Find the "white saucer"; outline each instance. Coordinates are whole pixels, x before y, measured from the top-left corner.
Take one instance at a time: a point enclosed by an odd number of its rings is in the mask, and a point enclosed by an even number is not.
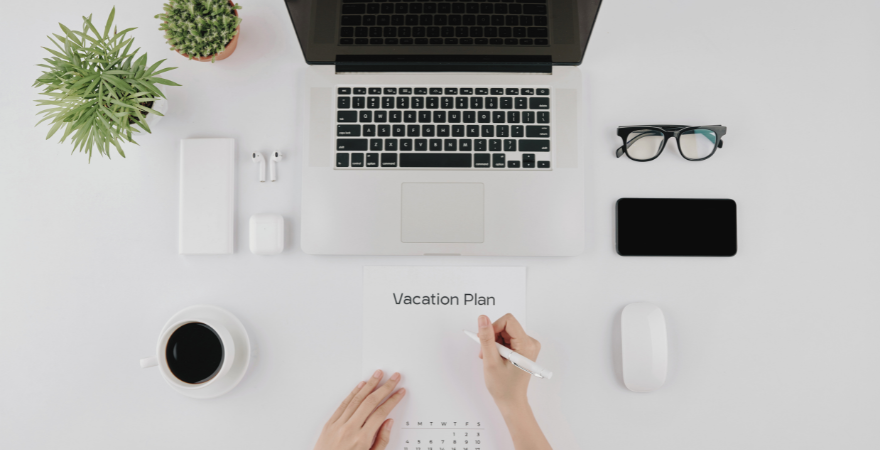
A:
[[[163,334],[171,325],[184,321],[204,321],[215,322],[225,327],[233,337],[235,348],[235,360],[229,371],[220,378],[217,378],[203,388],[189,389],[182,388],[168,382],[170,386],[183,395],[193,398],[204,399],[217,397],[230,391],[241,381],[245,374],[249,365],[251,353],[250,341],[243,325],[234,315],[224,309],[215,306],[205,305],[198,305],[183,309],[170,318],[163,328]]]

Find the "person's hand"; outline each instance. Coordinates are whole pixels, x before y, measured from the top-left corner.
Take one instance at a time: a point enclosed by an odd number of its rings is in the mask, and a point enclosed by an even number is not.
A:
[[[382,400],[392,392],[400,380],[400,373],[394,373],[387,382],[377,389],[376,388],[384,373],[378,369],[368,381],[359,383],[338,408],[324,427],[314,450],[384,450],[388,444],[393,420],[386,418],[393,408],[398,404],[405,394],[405,389],[400,389],[383,402]]]
[[[496,342],[509,348],[535,362],[540,351],[540,343],[526,334],[521,325],[512,314],[506,314],[491,325],[488,317],[483,315],[478,318],[479,336],[481,343],[480,356],[483,360],[485,384],[499,408],[503,411],[509,408],[518,408],[528,404],[527,395],[527,387],[532,376],[515,366],[509,361],[501,357],[496,346]]]

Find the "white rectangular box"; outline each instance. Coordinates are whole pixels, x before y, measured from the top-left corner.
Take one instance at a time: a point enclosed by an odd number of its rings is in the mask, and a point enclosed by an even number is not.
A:
[[[180,156],[180,188],[179,253],[183,255],[212,254],[233,254],[234,191],[235,139],[181,139]]]

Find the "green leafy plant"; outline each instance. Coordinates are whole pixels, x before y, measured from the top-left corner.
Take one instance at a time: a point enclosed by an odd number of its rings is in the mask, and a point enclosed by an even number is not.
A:
[[[165,37],[172,50],[177,51],[190,59],[211,57],[214,63],[217,55],[225,50],[226,46],[237,33],[237,28],[241,21],[234,11],[242,8],[237,4],[230,5],[229,0],[171,0],[163,6],[165,12],[154,17],[163,20],[159,29],[165,31]]]
[[[74,145],[73,149],[88,153],[90,161],[93,149],[110,158],[110,145],[114,146],[120,155],[126,157],[119,142],[126,141],[137,144],[131,136],[139,129],[151,133],[145,118],[147,114],[163,115],[151,109],[153,102],[165,97],[155,84],[181,86],[157,75],[175,68],[158,69],[164,60],[147,67],[147,53],[135,59],[139,49],[130,52],[134,38],[125,38],[135,27],[111,34],[115,11],[114,7],[101,34],[92,23],[91,16],[83,18],[83,31],[74,31],[59,23],[64,35],[52,34],[56,38],[49,37],[58,50],[42,47],[52,54],[39,66],[46,69],[34,83],[35,87],[45,87],[41,94],[49,98],[36,101],[39,106],[48,108],[37,113],[44,116],[37,125],[49,119],[52,126],[46,138],[50,138],[63,127],[62,143],[70,136]]]

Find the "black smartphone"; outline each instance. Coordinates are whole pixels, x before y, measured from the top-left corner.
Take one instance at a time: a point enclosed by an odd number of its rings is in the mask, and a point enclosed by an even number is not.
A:
[[[623,256],[734,256],[737,251],[737,233],[736,202],[730,199],[670,199],[648,198],[622,198],[617,201],[617,253]]]

